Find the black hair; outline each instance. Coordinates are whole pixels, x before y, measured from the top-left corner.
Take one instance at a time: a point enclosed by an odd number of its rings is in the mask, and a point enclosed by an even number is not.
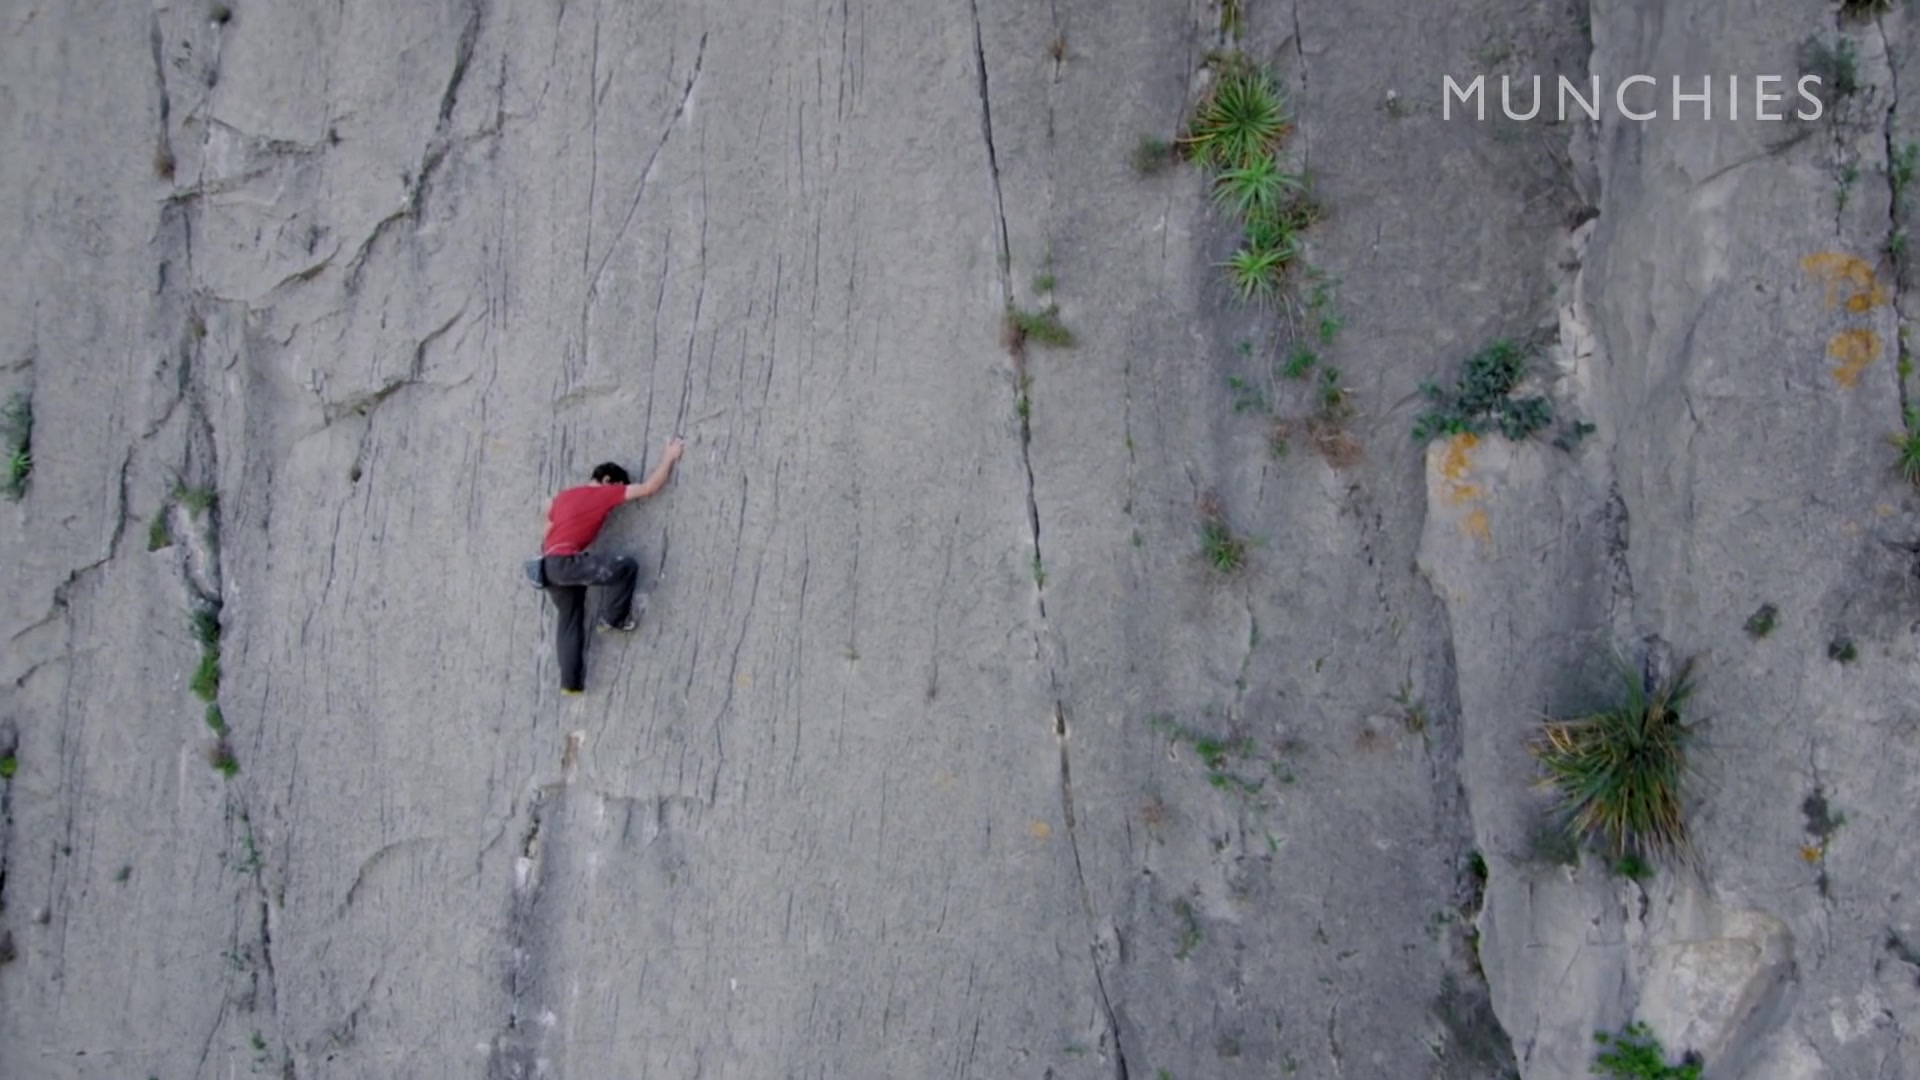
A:
[[[631,483],[629,475],[620,465],[610,462],[598,464],[593,470],[591,475],[592,481],[623,485]]]

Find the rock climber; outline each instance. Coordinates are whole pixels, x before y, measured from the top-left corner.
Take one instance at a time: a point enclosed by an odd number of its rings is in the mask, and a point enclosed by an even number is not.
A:
[[[575,697],[584,693],[585,621],[588,586],[606,587],[598,627],[602,630],[631,631],[637,626],[635,597],[639,566],[631,556],[587,551],[610,513],[622,503],[648,498],[663,489],[684,449],[682,438],[669,439],[660,462],[644,482],[633,484],[624,468],[609,461],[593,468],[590,483],[562,490],[548,502],[541,562],[545,590],[557,609],[556,641],[563,694]],[[644,611],[644,595],[637,606]]]

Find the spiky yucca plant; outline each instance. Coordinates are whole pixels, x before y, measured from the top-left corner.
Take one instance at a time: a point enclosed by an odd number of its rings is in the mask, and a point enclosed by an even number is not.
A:
[[[1298,253],[1298,247],[1291,237],[1284,237],[1274,246],[1260,246],[1251,242],[1234,253],[1224,264],[1230,284],[1241,302],[1254,301],[1270,304],[1277,296],[1286,267]]]
[[[1574,836],[1599,842],[1610,859],[1617,860],[1633,853],[1653,860],[1684,858],[1689,851],[1682,802],[1691,732],[1681,713],[1692,691],[1692,660],[1687,660],[1667,680],[1649,689],[1637,673],[1623,666],[1624,692],[1616,704],[1576,719],[1547,721],[1530,747],[1547,774],[1540,784],[1558,791],[1566,826]]]
[[[1180,141],[1191,157],[1217,169],[1243,168],[1271,155],[1289,126],[1279,92],[1269,74],[1256,68],[1237,66],[1227,69],[1196,113],[1188,132]]]
[[[1224,169],[1217,177],[1213,194],[1216,203],[1232,211],[1248,222],[1265,221],[1280,222],[1285,198],[1289,193],[1303,190],[1304,184],[1299,176],[1286,172],[1270,154],[1240,166]]]

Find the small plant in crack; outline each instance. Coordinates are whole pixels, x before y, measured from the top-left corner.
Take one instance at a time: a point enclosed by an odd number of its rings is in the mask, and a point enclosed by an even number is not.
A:
[[[1309,373],[1319,362],[1319,356],[1315,351],[1303,345],[1295,345],[1289,354],[1282,368],[1282,375],[1289,379],[1298,380],[1305,379]]]
[[[24,391],[17,391],[12,395],[4,409],[0,409],[0,442],[4,447],[7,458],[7,471],[4,481],[4,491],[9,501],[17,501],[25,495],[33,469],[32,445],[33,415],[30,396]]]
[[[1237,298],[1243,303],[1254,303],[1265,306],[1275,303],[1287,267],[1299,254],[1298,244],[1291,237],[1270,246],[1261,246],[1250,236],[1248,242],[1235,252],[1224,264],[1229,284]]]
[[[1915,178],[1916,168],[1920,168],[1920,144],[1908,143],[1893,153],[1889,166],[1889,177],[1896,211],[1901,207],[1906,192]]]
[[[1047,579],[1041,556],[1036,552],[1032,558],[1031,567],[1033,579],[1037,588],[1044,589]]]
[[[1031,389],[1032,381],[1030,377],[1024,375],[1019,378],[1016,387],[1016,396],[1015,405],[1016,417],[1024,427],[1031,422],[1032,400]]]
[[[1609,868],[1613,876],[1643,883],[1653,877],[1653,868],[1645,861],[1635,854],[1629,853],[1613,861]]]
[[[1017,350],[1029,341],[1045,346],[1065,348],[1073,346],[1075,338],[1059,319],[1058,305],[1050,305],[1040,311],[1026,311],[1011,307],[1007,314],[1007,329],[1004,336],[1009,342],[1009,348]]]
[[[1039,294],[1047,294],[1052,293],[1057,283],[1055,275],[1050,272],[1042,272],[1033,279],[1032,285],[1035,292]]]
[[[149,523],[147,548],[149,552],[160,550],[170,546],[173,542],[170,526],[168,522],[168,507],[162,506]]]
[[[1690,659],[1671,676],[1652,685],[1622,663],[1622,692],[1610,703],[1580,718],[1547,721],[1529,747],[1546,774],[1540,785],[1558,790],[1560,811],[1571,835],[1598,841],[1612,861],[1626,857],[1665,858],[1686,855],[1689,846],[1683,810],[1684,785],[1689,772],[1687,751],[1693,735],[1683,716],[1692,688]]]
[[[1901,477],[1914,486],[1920,489],[1920,406],[1911,406],[1904,410],[1904,433],[1889,439],[1896,450],[1895,466]]]
[[[1856,165],[1849,164],[1842,169],[1840,174],[1836,194],[1836,208],[1838,212],[1844,212],[1850,201],[1852,188],[1858,177],[1859,171]]]
[[[174,489],[173,498],[195,515],[202,515],[213,509],[217,503],[217,494],[212,487],[191,487],[181,484]]]
[[[233,10],[229,4],[217,1],[209,5],[208,13],[210,21],[217,26],[224,26],[232,20]]]
[[[1771,603],[1766,603],[1754,611],[1744,624],[1744,630],[1749,636],[1757,640],[1767,638],[1776,627],[1779,612],[1777,606]]]
[[[1668,1065],[1664,1048],[1646,1024],[1637,1021],[1629,1024],[1617,1034],[1596,1033],[1595,1039],[1600,1048],[1592,1067],[1592,1073],[1612,1080],[1699,1080],[1703,1066],[1694,1055],[1687,1055],[1679,1065]]]
[[[1907,243],[1907,237],[1904,229],[1896,229],[1889,234],[1885,244],[1885,251],[1889,258],[1898,263],[1904,259]]]
[[[1202,552],[1207,563],[1216,573],[1230,575],[1244,568],[1247,559],[1246,542],[1234,533],[1217,496],[1208,493],[1200,499],[1198,508],[1200,517]]]
[[[218,704],[209,703],[205,711],[205,724],[217,735],[225,735],[228,729],[221,709]]]
[[[231,778],[239,772],[239,764],[227,739],[222,735],[208,750],[209,764],[224,777]]]
[[[195,638],[202,647],[201,657],[190,679],[189,688],[200,699],[210,704],[216,700],[219,691],[221,650],[218,606],[196,608],[190,615],[190,625]]]
[[[1223,37],[1237,41],[1241,38],[1243,27],[1243,0],[1220,0],[1220,31]]]
[[[1857,50],[1852,41],[1844,37],[1836,37],[1831,42],[1817,38],[1808,39],[1801,48],[1801,60],[1802,74],[1818,76],[1821,85],[1828,90],[1834,100],[1849,96],[1860,89]]]
[[[9,780],[16,775],[18,767],[18,760],[15,754],[8,753],[0,757],[0,779]]]
[[[1142,135],[1137,142],[1131,154],[1131,163],[1135,172],[1141,175],[1152,175],[1164,169],[1172,160],[1172,146],[1166,140],[1150,135]]]
[[[1174,901],[1174,909],[1181,921],[1181,925],[1175,959],[1184,961],[1190,957],[1194,950],[1204,941],[1204,933],[1192,906],[1184,897]]]
[[[1853,663],[1858,657],[1858,650],[1856,645],[1849,637],[1842,635],[1831,640],[1828,647],[1827,656],[1831,660],[1844,665]]]
[[[175,176],[176,170],[176,159],[171,150],[163,146],[155,150],[152,161],[153,172],[159,179],[171,181]]]

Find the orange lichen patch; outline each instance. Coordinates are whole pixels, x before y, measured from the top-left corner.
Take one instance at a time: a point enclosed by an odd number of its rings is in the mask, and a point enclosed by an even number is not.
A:
[[[1845,387],[1851,388],[1857,386],[1860,374],[1881,353],[1882,345],[1877,335],[1872,330],[1856,329],[1836,333],[1828,342],[1827,355],[1838,363],[1831,373],[1836,382]]]
[[[1029,827],[1030,833],[1037,840],[1047,840],[1051,834],[1051,828],[1048,823],[1038,820],[1031,820]]]
[[[1804,845],[1799,849],[1800,858],[1809,863],[1816,863],[1822,859],[1824,853],[1820,847],[1811,845]]]
[[[1471,463],[1469,452],[1478,442],[1477,436],[1470,432],[1456,436],[1450,440],[1442,460],[1441,469],[1442,475],[1450,481],[1457,482],[1464,476]]]
[[[1839,252],[1823,252],[1807,256],[1801,261],[1804,270],[1825,280],[1826,286],[1826,306],[1829,310],[1842,305],[1848,312],[1862,313],[1884,305],[1889,301],[1887,290],[1878,280],[1871,264],[1855,256]]]
[[[1490,540],[1490,529],[1488,517],[1484,509],[1476,507],[1465,516],[1461,523],[1462,531],[1478,540],[1485,541]]]

